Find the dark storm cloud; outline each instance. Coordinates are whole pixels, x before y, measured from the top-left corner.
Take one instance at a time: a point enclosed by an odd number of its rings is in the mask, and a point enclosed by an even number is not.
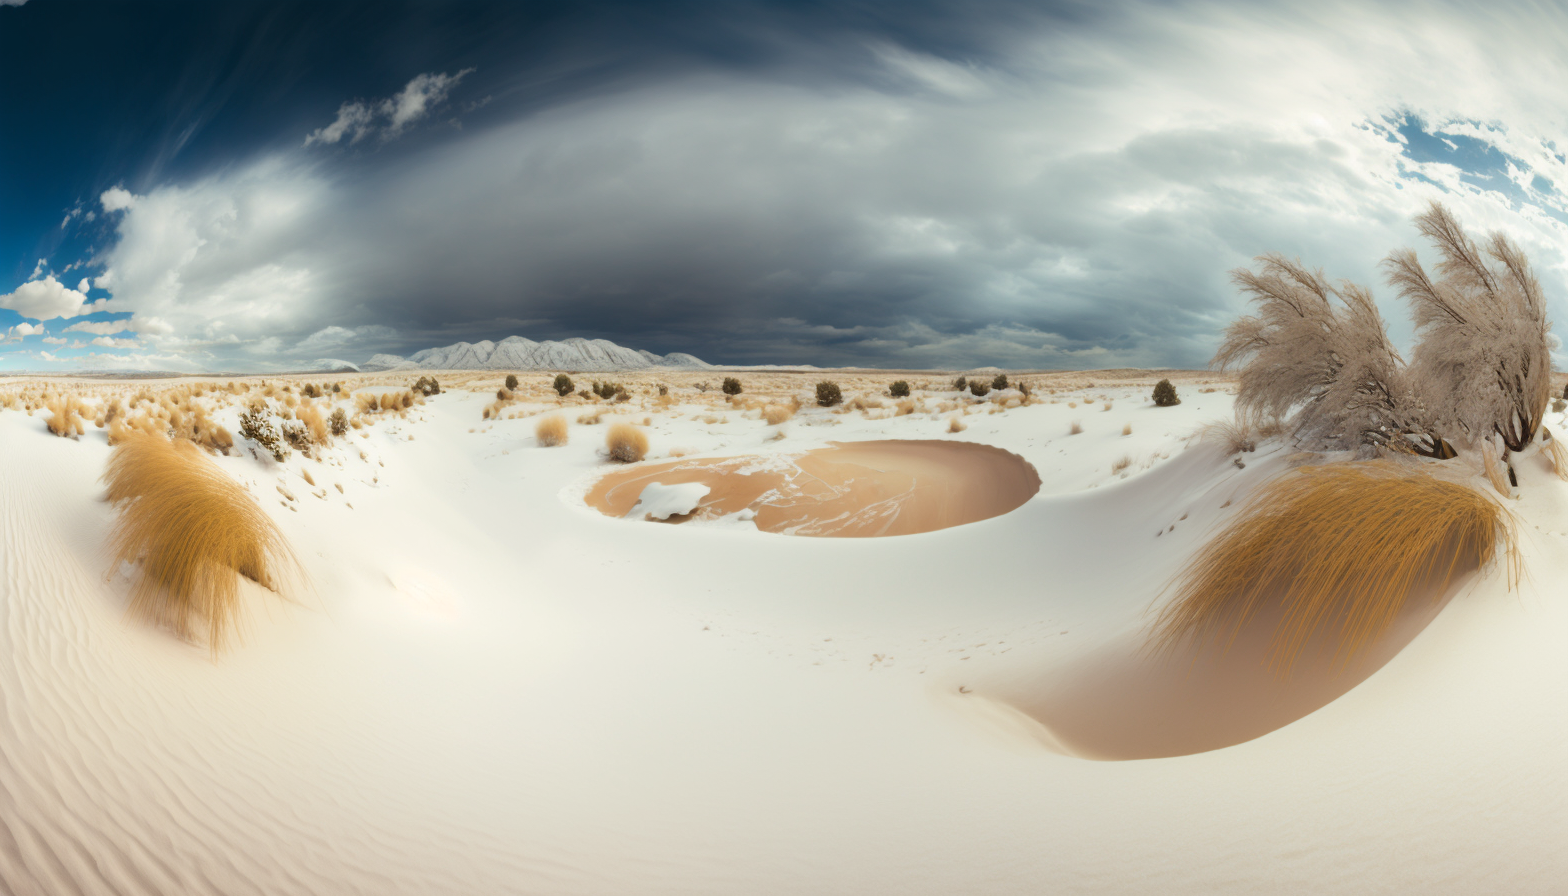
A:
[[[248,37],[243,46],[287,48],[287,62],[240,53],[232,92],[212,91],[145,144],[144,176],[124,179],[136,197],[120,212],[98,204],[104,294],[140,318],[148,351],[221,365],[409,351],[466,338],[600,336],[654,351],[689,351],[718,362],[1041,367],[1201,365],[1238,305],[1225,272],[1261,251],[1281,249],[1363,282],[1377,283],[1377,258],[1410,239],[1407,218],[1427,194],[1446,196],[1481,227],[1508,226],[1547,263],[1560,256],[1554,193],[1564,163],[1535,148],[1556,126],[1498,83],[1481,90],[1463,51],[1449,50],[1473,96],[1460,96],[1384,51],[1396,12],[1347,7],[1310,16],[1228,7],[676,4],[455,6],[282,8],[269,14],[279,38]],[[266,136],[224,118],[233,107],[267,111]],[[1459,44],[1470,23],[1434,17],[1430,33]],[[1508,120],[1481,128],[1467,108],[1484,104]],[[273,68],[286,87],[242,87]],[[1494,41],[1523,39],[1500,25]],[[1347,32],[1363,44],[1333,46]]]

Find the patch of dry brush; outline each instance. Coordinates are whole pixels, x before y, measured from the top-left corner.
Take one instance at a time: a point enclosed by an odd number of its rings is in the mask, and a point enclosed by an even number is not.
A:
[[[607,433],[606,444],[611,458],[619,462],[630,463],[642,460],[648,451],[649,444],[646,434],[639,428],[630,424],[614,424]]]
[[[565,419],[556,413],[541,418],[536,425],[535,430],[537,443],[542,447],[553,447],[566,444],[568,440],[568,425]]]
[[[280,531],[244,488],[203,456],[193,443],[137,432],[123,437],[111,455],[104,477],[109,501],[119,506],[120,515],[110,540],[117,563],[141,561],[141,574],[133,589],[129,612],[133,617],[167,626],[188,640],[203,639],[216,655],[239,624],[238,577],[244,576],[271,590],[278,590],[280,569],[295,565],[289,548]]]
[[[1185,642],[1224,648],[1263,610],[1278,611],[1281,617],[1272,639],[1272,664],[1285,673],[1306,645],[1322,634],[1334,640],[1339,659],[1348,661],[1384,634],[1412,597],[1421,592],[1437,600],[1457,576],[1492,563],[1501,545],[1510,567],[1510,584],[1517,578],[1520,561],[1511,519],[1497,503],[1472,489],[1383,461],[1309,467],[1265,484],[1237,517],[1202,549],[1179,579],[1174,600],[1162,611],[1155,624],[1155,645],[1166,650]]]

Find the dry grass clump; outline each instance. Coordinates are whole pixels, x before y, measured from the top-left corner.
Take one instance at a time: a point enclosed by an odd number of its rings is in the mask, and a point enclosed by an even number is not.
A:
[[[1130,422],[1125,424],[1122,431],[1122,436],[1128,436],[1132,434],[1132,427]]]
[[[1080,421],[1073,421],[1070,426],[1069,431],[1069,435],[1081,434],[1083,431]]]
[[[584,413],[578,417],[577,422],[580,425],[595,425],[602,422],[601,418],[605,412],[602,408],[591,412]]]
[[[767,405],[763,411],[763,418],[768,425],[779,425],[791,419],[794,413],[793,409],[787,406],[773,405]]]
[[[1124,455],[1113,463],[1111,469],[1112,474],[1117,474],[1129,468],[1133,462],[1131,456]]]
[[[1337,641],[1338,657],[1347,661],[1386,631],[1415,592],[1425,587],[1436,600],[1456,576],[1492,563],[1500,542],[1510,563],[1510,584],[1517,578],[1520,559],[1510,518],[1498,504],[1475,490],[1381,461],[1310,467],[1265,484],[1241,513],[1202,549],[1181,577],[1174,600],[1158,615],[1155,643],[1165,649],[1186,641],[1227,646],[1264,607],[1276,601],[1282,617],[1272,639],[1273,666],[1285,673],[1313,636],[1330,633]]]
[[[541,447],[553,447],[566,444],[568,440],[568,425],[565,419],[557,414],[551,414],[540,419],[535,427],[536,440]]]
[[[967,429],[967,425],[962,421],[961,417],[955,415],[949,419],[948,433],[957,433],[962,432]]]
[[[166,625],[188,640],[202,635],[212,652],[219,652],[238,621],[238,575],[243,575],[272,590],[278,589],[280,567],[294,560],[280,532],[244,488],[203,457],[192,443],[138,433],[126,437],[112,452],[104,477],[109,502],[120,505],[120,516],[110,541],[117,563],[142,561],[142,573],[133,589],[129,612],[133,617]]]
[[[82,415],[84,411],[92,412],[75,394],[65,394],[48,401],[46,405],[52,416],[45,422],[48,430],[56,436],[75,438],[85,433],[86,423]]]
[[[606,444],[611,458],[619,462],[628,463],[641,461],[647,453],[649,445],[647,437],[643,430],[630,424],[615,424],[608,429]]]
[[[1499,458],[1497,446],[1489,439],[1485,439],[1480,442],[1479,449],[1482,458],[1483,472],[1488,481],[1499,494],[1506,496],[1511,495],[1511,485],[1506,467],[1503,461]]]
[[[1227,456],[1245,452],[1252,452],[1256,450],[1256,437],[1253,427],[1247,419],[1239,418],[1227,421],[1215,421],[1204,425],[1200,432],[1200,439],[1218,444],[1224,449]]]

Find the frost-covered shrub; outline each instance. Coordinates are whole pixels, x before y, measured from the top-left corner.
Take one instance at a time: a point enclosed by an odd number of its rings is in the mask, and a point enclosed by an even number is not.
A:
[[[553,387],[557,392],[559,396],[564,397],[572,393],[575,387],[573,382],[568,375],[563,373],[557,375],[553,382]]]
[[[991,390],[991,386],[982,380],[976,379],[968,382],[970,393],[977,397],[982,397],[988,394]]]
[[[903,380],[892,382],[889,389],[889,393],[892,397],[897,398],[908,397],[910,394],[910,386],[908,382]]]
[[[962,392],[968,388],[967,379],[963,375],[956,378],[953,384],[953,388],[955,391]]]
[[[1005,374],[998,374],[992,381],[991,388],[999,391],[1008,388],[1009,383],[1008,378]]]
[[[818,405],[824,407],[830,407],[842,403],[842,393],[838,383],[830,381],[821,381],[816,386],[816,397]]]
[[[349,427],[349,418],[345,409],[340,407],[334,410],[329,419],[328,423],[330,431],[333,436],[340,437],[346,435]]]
[[[441,393],[441,390],[438,382],[433,376],[420,376],[412,386],[412,391],[416,392],[423,396],[428,396]]]
[[[721,389],[724,394],[732,396],[740,394],[743,390],[741,383],[737,378],[731,377],[724,377]]]
[[[1173,384],[1167,379],[1161,379],[1154,388],[1152,397],[1156,407],[1169,407],[1181,404]]]
[[[242,437],[255,443],[271,454],[276,461],[282,462],[288,455],[288,448],[284,445],[271,421],[269,414],[261,406],[254,406],[242,413],[240,420],[240,433]]]
[[[308,454],[312,446],[311,434],[305,424],[296,420],[287,420],[282,422],[280,429],[284,440],[294,449]]]

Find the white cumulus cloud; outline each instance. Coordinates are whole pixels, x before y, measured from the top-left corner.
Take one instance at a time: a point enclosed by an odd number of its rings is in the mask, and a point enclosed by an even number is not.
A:
[[[131,209],[135,206],[138,197],[121,187],[117,186],[104,191],[100,197],[100,202],[105,212],[112,212]]]
[[[24,317],[40,320],[75,317],[82,313],[89,300],[84,294],[61,283],[50,274],[43,278],[26,282],[10,293],[0,296],[0,307],[16,311]]]

